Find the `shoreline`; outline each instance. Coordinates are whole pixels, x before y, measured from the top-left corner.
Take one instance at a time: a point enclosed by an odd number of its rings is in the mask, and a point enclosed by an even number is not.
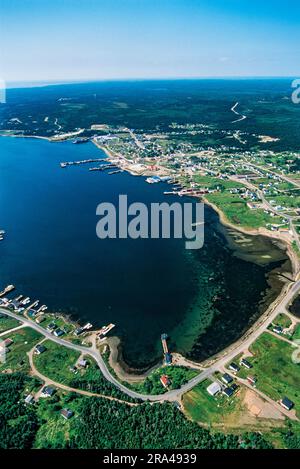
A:
[[[214,210],[219,216],[220,223],[224,226],[245,234],[255,236],[261,235],[281,242],[285,247],[285,251],[291,262],[293,279],[288,280],[283,286],[279,294],[260,315],[253,325],[239,338],[235,342],[216,354],[201,362],[188,361],[196,366],[208,366],[208,364],[214,363],[219,357],[227,354],[240,343],[244,342],[247,338],[259,325],[264,320],[271,314],[277,303],[281,301],[290,285],[299,274],[300,260],[292,248],[291,241],[279,233],[274,233],[262,227],[258,229],[247,229],[235,225],[228,220],[222,210],[212,203],[207,201],[205,197],[197,197]],[[139,370],[128,367],[122,359],[122,353],[120,350],[121,339],[117,336],[112,336],[103,341],[110,349],[110,364],[119,379],[134,382],[140,381],[150,374],[153,370],[161,365],[161,361],[147,370],[141,370],[141,373],[136,374]],[[108,160],[117,158],[123,161],[122,169],[135,176],[149,176],[153,174],[158,174],[158,171],[154,172],[149,171],[145,174],[146,170],[139,172],[132,171],[125,167],[127,160],[120,155],[114,155],[108,148],[91,139],[91,142],[104,152],[107,156]],[[51,140],[49,137],[21,135],[2,135],[0,136],[34,138],[56,142],[60,140]],[[68,314],[60,313],[50,313],[54,315],[57,314],[64,318],[65,322],[80,323],[74,320]],[[167,172],[171,172],[166,168],[161,169]],[[128,162],[128,165],[133,164]]]
[[[178,365],[186,366],[191,368],[200,370],[212,366],[215,362],[229,354],[232,351],[245,342],[248,338],[272,313],[278,305],[284,298],[295,280],[286,279],[281,288],[278,295],[267,306],[251,326],[239,337],[232,343],[226,346],[220,351],[201,361],[197,361],[187,358],[176,351],[172,352],[172,355],[177,357]],[[140,370],[131,368],[124,362],[122,355],[122,342],[118,336],[111,336],[104,343],[108,346],[110,351],[109,364],[113,370],[117,378],[122,382],[126,381],[130,383],[139,382],[145,379],[154,370],[161,366],[161,362],[158,362],[147,369]],[[273,288],[270,285],[268,291]],[[177,366],[174,362],[172,366]]]
[[[299,258],[292,248],[290,240],[284,237],[278,233],[277,234],[268,230],[265,228],[261,227],[258,229],[248,229],[235,225],[228,220],[223,212],[216,205],[209,201],[204,197],[202,197],[202,201],[209,206],[218,214],[221,224],[226,227],[247,235],[256,236],[263,236],[275,241],[279,241],[283,243],[286,249],[287,255],[291,262],[292,268],[293,280],[295,279],[300,270],[300,260]]]
[[[0,136],[1,137],[21,138],[28,138],[39,139],[44,140],[51,141],[50,137],[39,136],[33,135],[13,134],[5,133],[1,133],[4,131],[1,131]]]
[[[205,367],[207,363],[214,362],[221,356],[228,353],[231,349],[247,339],[248,335],[270,314],[277,304],[284,296],[289,286],[295,279],[300,269],[300,260],[297,255],[292,249],[291,242],[278,233],[276,234],[262,227],[258,229],[248,229],[240,227],[233,224],[228,220],[223,212],[214,204],[210,202],[204,197],[196,197],[214,210],[218,214],[221,225],[225,227],[247,235],[256,236],[263,236],[283,243],[287,256],[291,263],[292,271],[292,279],[287,279],[276,297],[260,315],[258,319],[234,343],[226,347],[220,352],[205,360],[200,362],[195,362],[189,359],[190,365]],[[142,376],[145,378],[152,370],[159,367],[159,363],[145,372],[141,370],[141,374],[134,374],[138,371],[127,366],[124,367],[124,362],[122,358],[121,342],[118,337],[118,346],[113,342],[109,345],[110,353],[113,357],[110,361],[110,365],[118,377],[123,380],[126,379],[133,381],[135,380],[140,381]],[[116,155],[104,146],[93,140],[91,141],[106,154],[109,160],[121,159],[126,160],[120,155]],[[135,176],[140,175],[150,176],[155,173],[137,173],[125,167],[121,168]],[[187,360],[184,356],[182,360]]]
[[[223,226],[244,234],[254,236],[263,236],[283,243],[285,247],[285,251],[291,262],[293,278],[300,272],[300,259],[294,250],[292,249],[291,240],[281,234],[270,231],[263,227],[257,229],[240,227],[230,222],[220,208],[211,202],[207,200],[205,196],[192,196],[202,201],[211,208],[218,214],[220,222]],[[114,153],[94,140],[91,141],[108,156],[108,160],[118,158],[127,161],[125,158],[120,155]],[[148,171],[147,174],[144,174],[146,170],[140,173],[131,170],[130,168],[123,167],[121,168],[135,176],[150,176],[159,172]],[[168,170],[164,168],[166,172]]]

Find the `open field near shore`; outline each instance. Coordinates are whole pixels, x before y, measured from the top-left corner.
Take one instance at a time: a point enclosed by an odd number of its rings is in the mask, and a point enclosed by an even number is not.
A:
[[[26,354],[42,339],[42,336],[36,331],[30,328],[24,328],[19,330],[12,333],[8,333],[0,339],[10,338],[14,341],[9,347],[9,351],[6,355],[5,363],[0,363],[0,371],[21,371],[28,372],[30,368],[28,358]]]
[[[41,354],[33,356],[34,374],[40,374],[47,379],[51,380],[58,384],[61,384],[70,388],[108,396],[118,398],[127,402],[131,399],[123,393],[112,384],[106,380],[95,361],[89,356],[83,356],[78,352],[53,342],[50,339],[43,342],[47,350]],[[85,367],[78,364],[78,359],[85,359],[87,363]]]
[[[12,318],[10,318],[6,316],[0,316],[0,333],[4,332],[19,326],[20,324],[21,323]]]
[[[68,384],[74,376],[69,367],[74,366],[79,357],[80,357],[80,353],[76,351],[59,345],[49,340],[43,342],[43,344],[46,348],[46,351],[40,355],[34,355],[34,363],[37,369],[40,373],[53,380],[59,382],[63,384]]]
[[[296,414],[300,418],[300,364],[293,363],[292,356],[295,349],[288,343],[268,333],[264,333],[256,340],[249,350],[252,355],[246,358],[254,367],[248,370],[242,366],[238,376],[245,379],[249,375],[257,377],[256,387],[276,402],[283,398],[287,397],[294,402]]]
[[[131,384],[130,387],[140,393],[145,394],[152,394],[154,395],[163,393],[173,389],[178,389],[184,384],[185,384],[200,373],[195,370],[186,367],[180,366],[166,366],[153,370],[152,372],[145,380],[140,383],[136,384]],[[164,388],[160,381],[161,375],[167,375],[170,381],[169,387]]]
[[[257,229],[261,227],[264,227],[268,224],[281,224],[281,217],[272,217],[261,209],[251,210],[247,207],[247,203],[240,198],[240,197],[230,193],[214,193],[206,195],[206,199],[217,206],[224,214],[230,223],[247,228]]]
[[[212,382],[207,379],[196,386],[190,391],[183,396],[183,405],[186,412],[189,417],[198,422],[209,424],[224,423],[230,415],[236,413],[239,400],[236,395],[229,399],[221,394],[214,396],[209,395],[206,389]]]
[[[283,329],[288,328],[291,326],[292,322],[290,318],[286,315],[282,313],[281,313],[274,319],[273,324],[282,327]]]
[[[252,391],[240,385],[237,391],[230,399],[220,393],[215,396],[209,395],[206,388],[211,384],[211,380],[205,380],[183,396],[183,405],[184,411],[187,417],[201,424],[207,425],[217,429],[223,428],[230,429],[230,431],[240,431],[241,428],[249,430],[264,431],[275,428],[281,428],[284,423],[284,419],[270,404],[266,403]]]

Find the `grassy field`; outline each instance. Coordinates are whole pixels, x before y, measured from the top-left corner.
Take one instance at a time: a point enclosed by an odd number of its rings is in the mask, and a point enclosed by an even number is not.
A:
[[[208,202],[215,204],[224,214],[231,223],[242,226],[242,227],[256,229],[260,227],[267,227],[271,224],[281,224],[282,220],[281,217],[275,216],[273,217],[266,213],[261,209],[251,210],[247,205],[247,200],[242,199],[238,194],[232,194],[229,189],[238,188],[244,188],[243,184],[234,181],[226,180],[222,180],[216,177],[208,176],[194,175],[192,180],[202,187],[206,187],[212,189],[220,188],[221,192],[210,193],[205,196]],[[184,178],[182,178],[183,182],[184,184]]]
[[[241,405],[236,395],[230,398],[220,394],[214,397],[208,394],[206,388],[211,384],[211,380],[205,380],[183,396],[183,405],[187,414],[191,419],[201,423],[213,424],[216,423],[225,423],[229,415],[234,414]]]
[[[242,199],[237,195],[226,192],[224,193],[214,193],[206,195],[206,199],[217,206],[224,214],[228,220],[232,223],[243,227],[256,229],[260,227],[265,227],[269,224],[277,224],[281,223],[281,217],[272,217],[264,212],[262,209],[252,210],[248,207],[246,201]]]
[[[293,333],[292,338],[294,340],[300,340],[300,324],[298,324],[295,329]]]
[[[40,373],[56,382],[69,386],[72,388],[115,397],[127,401],[134,401],[120,391],[103,376],[96,362],[89,356],[84,357],[87,361],[87,368],[76,367],[75,373],[69,369],[74,366],[80,356],[80,353],[57,344],[51,341],[45,341],[46,351],[40,355],[34,355],[34,363],[36,368]]]
[[[222,187],[222,189],[242,188],[243,186],[242,184],[234,181],[221,179],[215,177],[209,176],[202,176],[198,174],[197,174],[193,176],[193,181],[200,185],[200,186],[204,188],[205,187],[209,188]]]
[[[275,430],[278,432],[284,428],[284,422],[265,418],[258,418],[251,413],[246,403],[252,391],[241,385],[234,395],[230,399],[220,393],[214,397],[209,395],[206,389],[211,382],[210,380],[205,380],[183,396],[183,406],[185,415],[197,423],[211,427],[216,431],[222,431],[241,434],[241,432],[250,431],[258,431],[268,435],[268,440],[276,445],[276,447],[282,447],[284,443],[275,441],[276,437]]]
[[[298,256],[299,258],[300,256],[300,251],[298,246],[296,242],[297,241],[292,241],[292,247],[294,251]]]
[[[246,358],[254,366],[250,371],[242,367],[238,375],[244,378],[250,374],[257,377],[257,388],[276,401],[286,396],[294,402],[297,414],[300,418],[300,364],[293,363],[292,358],[292,354],[295,349],[292,346],[268,333],[263,333],[251,347],[250,350],[255,356]]]
[[[74,376],[74,373],[71,372],[69,368],[72,366],[74,366],[80,355],[80,353],[76,351],[59,345],[49,340],[43,343],[47,350],[40,355],[34,355],[34,363],[36,367],[39,372],[53,380],[64,384],[68,384]]]
[[[279,326],[283,328],[283,329],[288,328],[291,326],[292,322],[288,316],[282,313],[280,313],[274,320],[272,324],[274,325],[272,326]]]
[[[198,375],[198,371],[185,367],[169,366],[165,366],[155,370],[142,382],[137,384],[133,384],[129,385],[129,387],[141,393],[152,394],[162,394],[166,392],[171,389],[177,389],[194,377]],[[160,377],[165,374],[170,380],[170,384],[168,388],[164,388],[160,381]],[[129,383],[123,383],[127,385]]]
[[[0,363],[0,371],[6,370],[19,371],[29,371],[29,362],[26,353],[30,351],[34,346],[37,343],[43,338],[39,333],[34,330],[30,328],[24,328],[12,333],[9,333],[5,336],[0,339],[4,340],[5,338],[9,338],[14,341],[12,345],[8,347],[10,351],[6,355],[6,359],[5,363]]]
[[[295,208],[297,209],[300,205],[300,197],[295,195],[272,195],[272,197],[268,197],[269,201],[271,199],[275,200],[275,205],[280,205],[283,207],[290,207]]]
[[[0,333],[1,333],[16,327],[20,325],[21,323],[18,321],[14,319],[7,316],[0,316]]]
[[[65,442],[69,440],[70,433],[72,432],[72,426],[74,419],[78,418],[80,405],[84,397],[71,393],[66,393],[59,390],[52,399],[40,399],[37,409],[38,416],[40,417],[42,424],[37,433],[34,446],[36,448],[49,448],[53,447],[57,448],[65,446]],[[67,408],[73,411],[74,415],[70,420],[66,420],[61,416],[60,412],[63,408]]]

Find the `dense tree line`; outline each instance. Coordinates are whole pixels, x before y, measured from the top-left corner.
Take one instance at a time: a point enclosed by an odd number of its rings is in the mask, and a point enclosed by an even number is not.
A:
[[[128,402],[142,402],[138,399],[132,398],[118,389],[118,388],[105,379],[100,371],[97,370],[97,374],[94,373],[93,377],[87,376],[80,376],[75,378],[71,380],[69,384],[71,387],[80,389],[99,394],[111,396]]]
[[[61,448],[112,449],[116,448],[175,449],[225,449],[248,448],[271,448],[260,434],[250,433],[242,435],[227,435],[220,433],[214,433],[186,419],[177,407],[171,403],[157,404],[144,403],[133,407],[121,403],[100,398],[80,398],[73,392],[64,397],[64,403],[72,408],[73,401],[77,403],[75,409],[76,418],[70,420],[69,440],[56,440],[51,441],[46,438],[41,447],[48,448]],[[49,423],[45,420],[38,418],[37,406],[24,406],[24,391],[27,385],[32,383],[32,379],[21,373],[15,373],[10,375],[0,374],[0,449],[12,448],[21,449],[34,447],[38,428]],[[299,447],[299,437],[289,432],[287,447]],[[57,396],[46,402],[59,412],[62,406]]]
[[[291,449],[300,449],[300,434],[290,430],[284,436],[284,441],[286,448]]]
[[[104,399],[91,398],[82,402],[80,418],[76,419],[69,444],[73,448],[98,448],[113,449],[117,448],[174,449],[182,448],[187,449],[211,449],[266,448],[271,447],[260,434],[246,434],[242,437],[237,435],[226,435],[219,433],[213,433],[186,419],[178,409],[172,403],[157,404],[153,405],[146,403],[135,407],[131,407],[115,402],[108,402]]]
[[[20,449],[31,448],[39,425],[35,409],[25,406],[22,396],[23,391],[26,384],[31,379],[21,373],[13,374],[0,374],[0,448],[5,449],[11,448]]]

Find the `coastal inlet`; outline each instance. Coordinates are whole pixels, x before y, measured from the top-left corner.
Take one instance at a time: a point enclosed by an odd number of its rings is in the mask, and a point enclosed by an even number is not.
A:
[[[125,172],[109,175],[107,171],[89,171],[96,163],[92,162],[61,169],[60,162],[106,159],[105,154],[90,143],[75,146],[71,142],[53,143],[44,140],[1,137],[0,141],[1,227],[8,234],[0,244],[0,276],[2,285],[14,284],[16,289],[32,298],[38,298],[52,311],[70,314],[81,323],[90,322],[96,327],[111,323],[116,324],[115,333],[121,338],[123,359],[129,367],[143,369],[162,359],[161,333],[166,332],[170,338],[169,349],[199,360],[221,349],[241,334],[258,316],[266,304],[272,300],[282,285],[273,271],[288,269],[286,254],[267,239],[259,237],[259,250],[254,239],[232,248],[221,231],[218,215],[208,206],[205,211],[205,246],[196,252],[186,251],[183,239],[99,240],[96,235],[96,206],[103,201],[117,205],[119,194],[127,194],[129,203],[137,201],[147,204],[166,201],[183,203],[189,199],[171,194],[165,197],[166,184],[146,184],[145,178],[132,176]]]

